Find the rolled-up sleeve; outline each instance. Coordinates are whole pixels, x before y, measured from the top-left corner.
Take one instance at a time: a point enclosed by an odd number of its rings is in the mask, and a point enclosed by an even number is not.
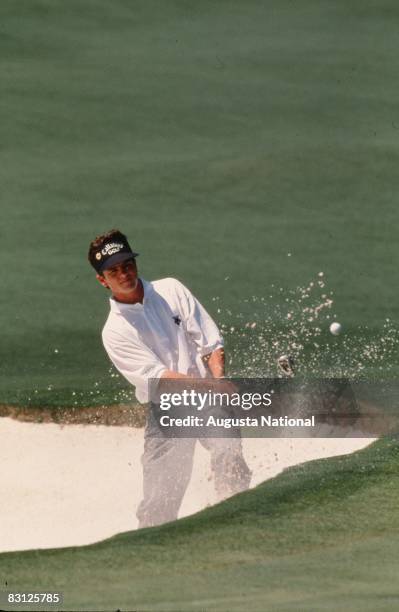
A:
[[[223,347],[223,339],[216,324],[202,305],[183,284],[177,281],[177,284],[182,313],[184,318],[187,333],[188,333],[197,347],[198,353],[202,356],[209,354],[218,349]]]

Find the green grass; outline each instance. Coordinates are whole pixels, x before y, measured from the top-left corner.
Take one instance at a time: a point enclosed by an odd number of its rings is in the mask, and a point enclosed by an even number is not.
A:
[[[252,309],[242,301],[252,295],[268,297],[271,283],[290,289],[306,283],[322,270],[335,297],[335,311],[350,335],[358,325],[369,324],[368,334],[382,335],[386,316],[398,321],[399,309],[396,290],[398,161],[398,59],[396,24],[399,8],[394,0],[351,2],[320,0],[220,1],[125,1],[2,0],[0,7],[1,147],[0,151],[2,276],[0,370],[0,402],[29,403],[35,398],[46,404],[115,402],[116,392],[98,334],[107,313],[106,295],[86,263],[87,244],[95,235],[116,225],[126,232],[140,255],[140,270],[147,279],[173,275],[189,285],[222,324],[211,297],[220,296],[225,306],[251,320]],[[101,380],[101,394],[93,385]]]
[[[380,441],[354,455],[316,461],[291,468],[279,476],[252,490],[185,519],[156,528],[125,533],[95,545],[78,548],[0,554],[0,577],[2,588],[25,590],[37,588],[63,591],[65,596],[64,610],[243,610],[357,610],[395,610],[398,604],[397,565],[399,538],[399,439],[395,437]]]

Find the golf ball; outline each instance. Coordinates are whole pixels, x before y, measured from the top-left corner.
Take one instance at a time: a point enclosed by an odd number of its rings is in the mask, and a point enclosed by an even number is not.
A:
[[[338,335],[340,334],[342,330],[342,326],[341,324],[337,322],[333,322],[330,326],[330,332],[334,335]]]

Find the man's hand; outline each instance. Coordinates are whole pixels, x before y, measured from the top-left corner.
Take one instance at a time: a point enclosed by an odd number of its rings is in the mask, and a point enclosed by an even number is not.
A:
[[[223,348],[219,348],[208,355],[204,356],[203,360],[209,371],[212,376],[213,377],[201,379],[197,378],[191,383],[192,387],[200,391],[212,390],[213,392],[224,393],[230,395],[239,391],[235,384],[227,380],[223,380],[225,369],[225,354]],[[160,382],[161,388],[163,380],[193,379],[194,377],[170,370],[166,370],[160,378]]]
[[[214,359],[212,363],[214,370],[212,377],[202,378],[195,377],[170,370],[165,370],[161,376],[159,381],[158,390],[165,388],[169,391],[171,390],[170,381],[175,380],[187,380],[187,385],[198,391],[203,392],[210,390],[214,392],[232,394],[238,391],[236,385],[229,381],[223,379],[223,375],[221,373],[224,362],[224,351],[222,355],[217,355]],[[222,349],[220,349],[211,354],[211,358],[216,352],[222,351]],[[219,373],[219,377],[215,376],[214,372],[218,373]],[[222,365],[221,364],[221,360],[223,360]],[[166,387],[162,384],[165,383]]]

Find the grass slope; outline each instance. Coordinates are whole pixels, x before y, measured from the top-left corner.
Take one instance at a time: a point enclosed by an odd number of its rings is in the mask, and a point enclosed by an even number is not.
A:
[[[398,121],[396,103],[399,94],[396,20],[399,8],[394,0],[353,2],[304,0],[194,2],[75,0],[2,0],[0,7],[1,142],[0,167],[2,224],[0,230],[4,290],[1,298],[0,401],[27,404],[85,404],[117,401],[118,384],[111,378],[98,333],[109,307],[85,260],[89,239],[114,225],[124,229],[139,252],[143,277],[177,276],[194,290],[215,316],[216,308],[210,297],[218,295],[233,310],[250,319],[252,306],[241,303],[244,296],[268,296],[270,283],[292,288],[307,282],[323,269],[336,297],[337,313],[349,332],[355,325],[367,323],[378,332],[386,316],[398,319],[396,293],[398,160]]]
[[[291,468],[269,482],[191,517],[156,528],[122,534],[99,544],[80,548],[0,554],[0,571],[1,589],[7,583],[10,589],[56,589],[65,593],[64,610],[279,610],[392,610],[398,607],[397,565],[399,538],[399,437],[382,440],[354,455],[313,462]]]

